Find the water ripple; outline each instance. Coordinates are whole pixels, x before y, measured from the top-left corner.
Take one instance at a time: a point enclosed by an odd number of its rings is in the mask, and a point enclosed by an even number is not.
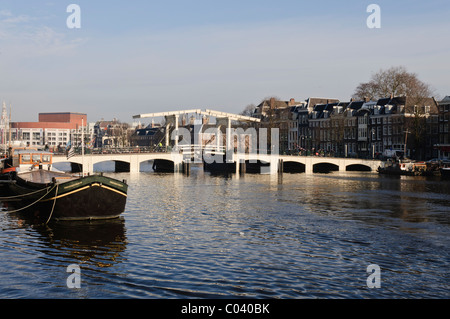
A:
[[[212,176],[194,168],[191,176],[145,173],[137,175],[117,174],[117,178],[130,181],[130,191],[126,210],[121,218],[113,221],[88,223],[56,223],[43,228],[30,225],[19,218],[2,213],[0,239],[0,298],[293,298],[445,298],[449,296],[448,275],[449,255],[450,189],[434,180],[390,179],[373,174],[341,173],[309,176],[301,175],[284,175],[282,181],[266,176],[248,174],[239,178]],[[366,288],[367,266],[376,263],[382,268],[382,289],[374,290]],[[77,263],[81,269],[82,287],[78,290],[67,289],[67,266]]]

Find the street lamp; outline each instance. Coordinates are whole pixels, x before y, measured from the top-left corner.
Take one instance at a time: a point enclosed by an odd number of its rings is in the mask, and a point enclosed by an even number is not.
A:
[[[372,143],[372,158],[375,159],[375,142],[374,144],[375,136],[375,128],[372,128],[371,145]]]

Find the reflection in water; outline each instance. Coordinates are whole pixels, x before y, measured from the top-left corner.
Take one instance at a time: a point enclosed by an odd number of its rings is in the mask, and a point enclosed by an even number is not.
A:
[[[305,188],[305,202],[312,212],[317,212],[319,209],[327,214],[344,215],[351,214],[351,218],[359,219],[372,216],[373,222],[388,221],[385,217],[398,218],[406,222],[424,222],[431,221],[448,224],[450,220],[447,214],[450,197],[450,184],[437,179],[421,177],[409,178],[402,178],[395,176],[381,176],[368,174],[364,177],[353,174],[348,173],[344,174],[314,176],[316,180],[321,178],[321,182],[315,182],[313,187]],[[434,215],[435,219],[430,220]]]
[[[37,228],[37,232],[41,235],[40,238],[48,249],[48,251],[57,252],[60,258],[71,260],[75,263],[91,263],[98,267],[109,267],[121,261],[121,255],[126,249],[125,223],[123,218],[101,221],[92,221],[58,222],[52,223],[46,227],[41,227]]]
[[[37,297],[114,298],[220,298],[224,297],[275,298],[324,298],[448,297],[447,271],[449,262],[450,183],[431,178],[381,176],[372,173],[288,174],[277,176],[248,174],[244,175],[213,176],[194,166],[189,176],[149,172],[113,174],[116,178],[129,180],[129,195],[126,209],[121,218],[109,221],[52,223],[45,227],[36,227],[13,215],[0,214],[0,270],[0,297],[11,298]],[[383,274],[382,290],[369,290],[366,286],[366,267],[373,263],[379,264]],[[79,263],[83,282],[81,292],[66,288],[66,266]]]

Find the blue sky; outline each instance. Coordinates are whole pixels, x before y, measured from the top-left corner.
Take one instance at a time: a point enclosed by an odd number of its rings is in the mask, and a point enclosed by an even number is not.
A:
[[[0,100],[13,104],[13,121],[36,121],[38,112],[70,111],[87,113],[89,121],[117,118],[130,123],[134,114],[193,108],[206,108],[238,113],[248,104],[258,104],[264,97],[275,96],[284,99],[304,100],[312,95],[349,100],[357,85],[369,79],[371,74],[381,69],[402,65],[433,87],[437,96],[450,95],[450,43],[447,38],[450,33],[450,4],[448,0],[414,1],[333,1],[329,0],[309,1],[280,0],[178,1],[64,1],[58,0],[16,1],[0,0]],[[67,7],[72,2],[81,7],[81,29],[70,29],[66,27]],[[373,2],[381,7],[381,29],[368,29],[366,7]]]

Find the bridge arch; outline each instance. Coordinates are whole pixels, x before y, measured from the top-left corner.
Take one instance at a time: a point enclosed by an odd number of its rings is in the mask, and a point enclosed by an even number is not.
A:
[[[372,171],[372,169],[369,165],[358,163],[360,164],[351,164],[346,166],[346,171]]]
[[[283,172],[290,173],[300,173],[304,172],[308,174],[316,172],[351,171],[355,170],[360,171],[375,171],[381,162],[372,160],[337,158],[325,158],[309,156],[292,156],[260,154],[255,155],[251,154],[235,154],[235,160],[240,162],[239,168],[234,162],[234,168],[230,170],[234,172],[244,170],[251,172],[253,167],[255,172],[269,172],[274,175],[279,169],[279,165],[283,165]],[[90,172],[99,171],[93,166],[105,162],[112,162],[113,171],[137,173],[141,171],[159,170],[160,171],[181,172],[183,168],[183,154],[177,153],[129,153],[125,154],[93,154],[85,156],[84,160],[79,154],[68,159],[64,156],[53,156],[54,167],[59,169],[60,165],[71,166],[66,170],[81,172],[81,164],[85,165],[84,172]],[[144,169],[142,169],[147,163],[152,163]],[[240,161],[245,160],[245,165]]]
[[[174,172],[176,167],[176,162],[172,159],[162,157],[152,156],[154,157],[146,158],[139,160],[137,164],[140,172],[142,171],[146,172],[150,171],[161,172]]]
[[[110,169],[111,169],[115,170],[113,171],[118,173],[121,172],[130,172],[130,162],[121,160],[115,160],[111,161],[108,161],[98,162],[93,165],[94,172],[99,170],[101,166],[107,166],[104,168],[101,169],[103,170],[108,169],[108,163],[112,164]]]
[[[289,161],[283,161],[283,172],[286,173],[305,173],[306,171],[306,165],[303,163],[299,161],[291,161],[287,160]]]
[[[245,167],[246,173],[260,173],[262,168],[266,167],[270,167],[270,162],[269,162],[262,160],[256,160],[258,161],[252,160],[246,160],[245,163]]]
[[[339,171],[340,169],[339,165],[334,163],[326,162],[318,162],[320,163],[313,164],[313,172],[316,173],[329,173],[335,171]]]
[[[89,165],[92,165],[92,172],[130,172],[130,162],[121,160],[102,160],[100,161],[91,162],[87,162],[84,164],[89,170]],[[53,163],[53,167],[59,170],[65,171],[69,171],[73,173],[77,173],[82,172],[83,168],[83,163],[76,161],[72,161],[69,160],[65,161],[61,161]]]
[[[55,162],[52,164],[53,168],[54,168],[61,171],[68,172],[77,173],[82,171],[82,165],[79,163],[68,160],[64,161],[61,161]]]
[[[64,156],[53,156],[54,167],[59,169],[60,165],[71,166],[68,170],[80,172],[82,171],[82,165],[85,165],[84,172],[91,172],[104,170],[98,168],[99,165],[105,163],[109,163],[110,167],[106,164],[106,171],[125,172],[129,172],[136,173],[141,171],[141,164],[146,163],[150,161],[157,165],[158,169],[164,168],[164,170],[177,171],[181,167],[182,159],[182,155],[169,153],[142,153],[138,154],[102,154],[85,156],[83,160],[82,156],[77,155],[68,159]]]
[[[152,169],[156,172],[171,172],[171,173],[175,172],[175,162],[172,160],[167,159],[163,159],[155,158],[157,159],[153,159]]]

